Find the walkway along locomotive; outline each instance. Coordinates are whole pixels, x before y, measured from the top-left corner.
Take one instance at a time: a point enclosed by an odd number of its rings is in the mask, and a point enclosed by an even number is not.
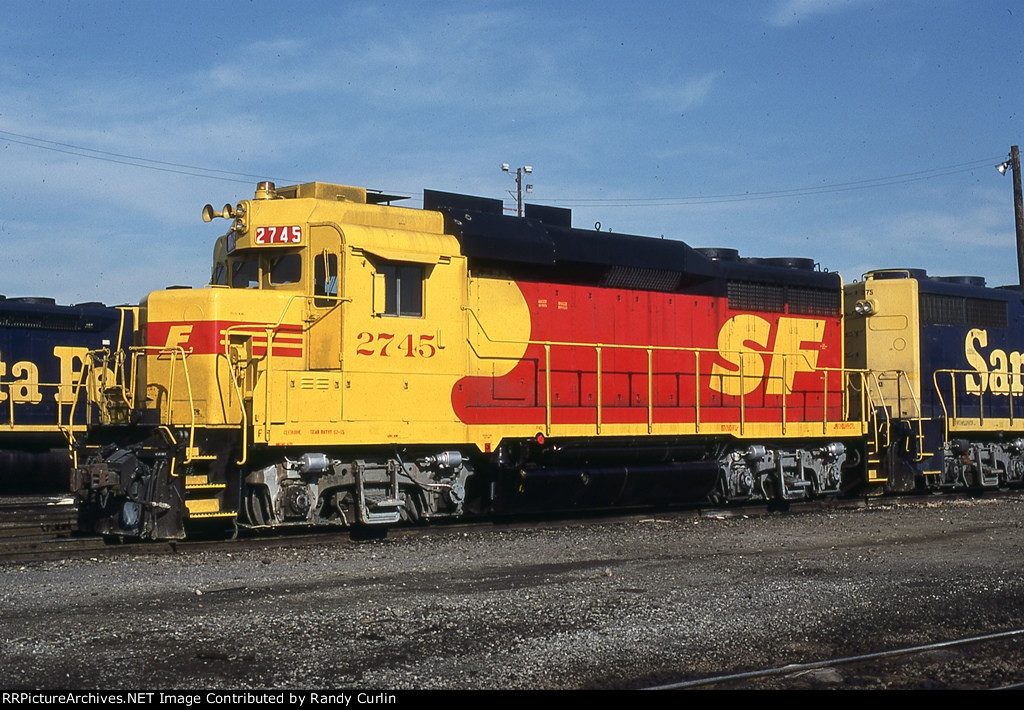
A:
[[[126,352],[94,358],[95,366],[126,374],[98,392],[105,422],[76,443],[76,481],[83,527],[100,533],[148,538],[181,538],[189,521],[226,518],[248,527],[337,524],[364,527],[482,513],[714,501],[795,500],[836,493],[853,479],[901,490],[900,476],[909,470],[920,483],[930,446],[920,392],[908,372],[873,373],[871,326],[853,364],[844,361],[844,291],[838,274],[820,272],[806,259],[741,259],[731,249],[696,250],[679,241],[573,229],[568,209],[530,207],[525,218],[503,216],[501,201],[426,191],[422,211],[384,204],[394,198],[351,187],[313,183],[278,189],[261,182],[253,199],[204,212],[204,219],[226,218],[230,228],[216,243],[212,284],[204,289],[155,291],[140,305],[140,341]],[[885,293],[859,292],[846,317],[871,324],[889,307]],[[903,338],[918,337],[909,321]]]

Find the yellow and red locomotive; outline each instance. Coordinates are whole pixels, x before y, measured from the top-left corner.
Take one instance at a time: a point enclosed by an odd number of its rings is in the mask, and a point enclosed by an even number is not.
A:
[[[860,460],[871,409],[861,402],[869,387],[852,385],[843,357],[842,287],[838,274],[818,272],[808,260],[742,260],[731,250],[694,250],[682,242],[573,229],[566,209],[534,208],[525,218],[505,217],[498,201],[427,191],[422,211],[383,204],[394,198],[351,187],[313,183],[284,188],[261,183],[253,199],[204,212],[204,219],[226,218],[231,227],[217,243],[212,284],[203,290],[175,289],[152,292],[140,307],[140,342],[121,356],[131,367],[100,366],[132,376],[103,390],[105,421],[77,446],[77,488],[85,527],[102,533],[162,538],[181,537],[186,520],[235,517],[242,525],[341,524],[364,526],[461,515],[467,511],[501,511],[720,500],[793,500],[838,491],[847,458]]]
[[[929,343],[949,335],[932,327],[923,308],[947,318],[952,302],[915,295],[953,289],[925,279],[897,279],[880,272],[844,290],[839,274],[822,272],[808,259],[742,259],[731,249],[694,249],[679,241],[574,229],[567,209],[529,207],[525,218],[504,216],[500,200],[426,191],[423,210],[391,206],[395,197],[321,182],[281,188],[261,182],[253,199],[204,211],[204,219],[226,218],[229,231],[217,241],[210,287],[154,291],[139,308],[139,342],[125,352],[95,358],[95,366],[126,376],[103,384],[99,405],[106,420],[76,445],[76,480],[83,526],[99,533],[154,538],[181,538],[187,522],[226,518],[248,527],[338,524],[363,528],[481,513],[718,501],[791,501],[838,493],[847,484],[866,483],[895,492],[928,485],[985,486],[1021,482],[1023,438],[992,433],[992,417],[1006,432],[1024,428],[1011,403],[1024,374],[986,362],[986,383],[1007,383],[1005,406],[964,415],[966,403],[984,398],[978,373]],[[1021,295],[1008,291],[990,299],[1017,318]],[[967,299],[956,308],[999,310]],[[983,346],[982,336],[971,330],[958,338]]]

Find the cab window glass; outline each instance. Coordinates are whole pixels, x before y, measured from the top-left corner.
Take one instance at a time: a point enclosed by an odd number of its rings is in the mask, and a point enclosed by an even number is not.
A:
[[[279,285],[297,283],[301,280],[301,255],[296,253],[275,257],[270,260],[269,279],[271,285]]]
[[[259,284],[259,278],[258,257],[252,257],[251,258],[234,261],[231,266],[232,266],[231,286],[235,288],[258,288]]]
[[[216,285],[227,285],[227,267],[225,262],[218,262],[215,267],[213,275],[211,280],[211,284]]]
[[[422,268],[418,266],[406,266],[398,269],[399,315],[410,316],[422,316],[423,306]]]
[[[319,307],[327,307],[336,304],[335,298],[338,294],[338,278],[337,255],[333,254],[322,254],[316,258],[314,273],[314,283],[315,305]]]
[[[385,276],[385,308],[384,315],[410,317],[420,317],[423,313],[423,270],[420,265],[394,264],[382,264],[377,271]]]

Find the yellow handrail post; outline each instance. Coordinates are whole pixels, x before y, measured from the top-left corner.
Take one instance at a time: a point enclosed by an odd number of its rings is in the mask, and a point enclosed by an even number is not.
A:
[[[545,435],[550,437],[552,423],[551,400],[551,364],[550,343],[544,343],[545,359]]]
[[[648,434],[653,433],[653,350],[647,347],[647,363],[648,367],[647,378],[647,394]]]
[[[828,386],[829,382],[829,370],[825,369],[823,375],[823,382],[824,386],[823,399],[822,428],[823,435],[827,432],[828,416],[829,392]]]
[[[739,432],[741,436],[745,435],[745,402],[746,398],[745,393],[745,370],[744,366],[745,358],[743,354],[739,358],[739,387],[740,413],[740,428]]]
[[[700,401],[701,397],[700,366],[700,351],[695,351],[695,370],[694,375],[695,385],[694,389],[695,395],[695,433],[700,433],[701,419],[701,405]]]
[[[786,434],[787,422],[786,411],[787,387],[788,381],[787,377],[789,357],[784,355],[782,359],[782,380],[780,384],[781,396],[781,423],[783,436]]]

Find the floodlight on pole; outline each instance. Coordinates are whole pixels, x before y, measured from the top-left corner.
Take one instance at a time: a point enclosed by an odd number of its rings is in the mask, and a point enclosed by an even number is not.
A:
[[[517,216],[523,217],[523,174],[529,175],[533,173],[533,166],[526,165],[517,169],[515,174],[516,188],[516,192],[509,191],[509,194],[516,199],[516,208]],[[501,163],[501,170],[511,175],[509,163]],[[528,183],[525,187],[527,193],[532,193],[534,185]]]

